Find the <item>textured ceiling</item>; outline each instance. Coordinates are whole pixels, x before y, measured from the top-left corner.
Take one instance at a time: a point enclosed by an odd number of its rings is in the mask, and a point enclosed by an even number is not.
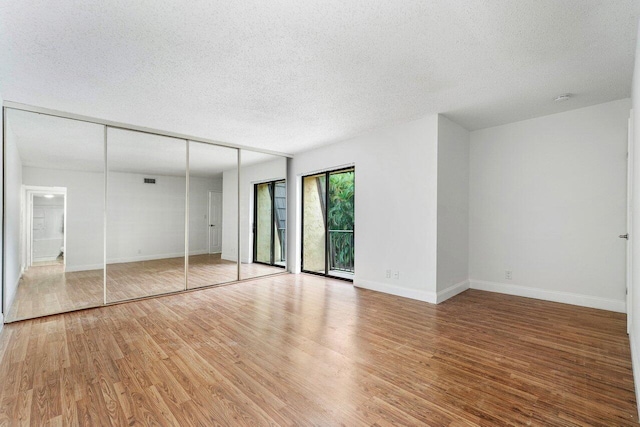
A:
[[[478,129],[630,96],[633,57],[640,2],[633,0],[565,0],[423,1],[338,0],[280,1],[148,1],[4,0],[0,4],[0,91],[4,99],[122,122],[284,152],[297,152],[320,144],[337,141],[371,129],[433,113],[443,113],[469,129]],[[551,99],[563,92],[576,94],[569,102],[553,103]]]

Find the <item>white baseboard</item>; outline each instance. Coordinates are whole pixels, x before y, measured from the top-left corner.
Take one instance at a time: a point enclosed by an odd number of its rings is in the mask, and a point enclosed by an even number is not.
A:
[[[71,266],[65,266],[65,272],[78,272],[82,271],[99,270],[103,269],[104,267],[102,263],[98,264],[85,265]]]
[[[2,332],[4,324],[4,317],[3,313],[0,313],[0,333]]]
[[[431,303],[435,304],[437,300],[437,294],[434,292],[407,288],[378,282],[358,279],[354,279],[354,286],[375,291],[412,299]]]
[[[436,303],[438,304],[447,300],[448,299],[465,291],[470,288],[469,280],[464,280],[449,287],[441,291],[437,292],[436,299]]]
[[[122,258],[118,258],[107,260],[107,264],[113,264],[157,260],[171,258],[183,257],[185,253],[175,253],[173,254],[166,254],[145,256],[141,256]],[[65,268],[65,272],[76,272],[103,269],[103,263],[95,264],[71,266],[67,265]],[[207,254],[207,250],[201,250],[197,251],[192,251],[189,255],[191,256]]]
[[[7,312],[12,305],[13,302],[17,293],[19,285],[20,285],[21,275],[16,281],[12,294],[5,294],[5,303],[4,312]],[[5,293],[7,291],[6,287],[5,289]]]
[[[160,254],[150,255],[142,255],[129,257],[115,258],[107,260],[107,264],[113,264],[135,262],[156,260],[172,258],[184,257],[184,252],[177,253]],[[193,251],[188,254],[191,256],[198,255],[207,254],[207,250],[200,250],[198,251]]]
[[[189,256],[192,256],[209,254],[208,250],[195,250],[189,252]],[[218,253],[220,252],[215,252]],[[213,252],[212,254],[214,254]]]
[[[630,343],[631,356],[632,366],[632,371],[634,379],[635,394],[636,396],[638,415],[640,419],[640,399],[637,398],[640,396],[640,354],[638,351],[636,341],[634,338],[635,335],[633,329],[629,335]]]
[[[623,300],[617,300],[591,296],[579,294],[541,289],[502,283],[476,280],[470,279],[470,288],[480,290],[506,294],[574,305],[624,313],[626,312],[626,302]]]
[[[58,256],[51,256],[49,257],[43,257],[33,258],[32,263],[43,262],[47,262],[56,261],[58,258]]]
[[[221,259],[226,261],[237,262],[237,256],[229,256],[222,253],[221,255]]]

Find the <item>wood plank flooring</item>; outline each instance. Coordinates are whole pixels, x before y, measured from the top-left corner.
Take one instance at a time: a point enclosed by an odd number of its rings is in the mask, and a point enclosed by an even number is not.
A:
[[[314,425],[381,426],[404,425],[464,426],[534,425],[545,426],[622,426],[638,424],[628,342],[623,314],[471,290],[437,306],[353,287],[349,283],[307,275],[278,275],[237,284],[5,325],[0,342],[0,425],[204,425]]]
[[[65,272],[63,266],[58,262],[50,262],[31,267],[22,277],[13,303],[7,315],[7,321],[14,321],[102,305],[104,300],[103,289],[104,274],[102,269],[77,272]],[[114,302],[184,290],[184,258],[169,258],[157,260],[114,264],[107,265],[107,302]],[[220,259],[220,254],[189,256],[189,280],[188,285],[190,289],[237,281],[237,263]],[[241,265],[240,275],[241,279],[253,278],[283,272],[281,268],[254,263]]]

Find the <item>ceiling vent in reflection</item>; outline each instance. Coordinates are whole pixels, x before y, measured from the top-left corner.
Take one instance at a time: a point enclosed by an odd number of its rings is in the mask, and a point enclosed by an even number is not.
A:
[[[156,184],[156,179],[154,178],[144,178],[144,183],[147,184]]]

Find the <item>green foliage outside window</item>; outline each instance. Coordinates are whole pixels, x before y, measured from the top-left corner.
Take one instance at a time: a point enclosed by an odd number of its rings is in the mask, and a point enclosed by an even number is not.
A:
[[[328,224],[330,236],[330,244],[331,268],[339,270],[353,271],[354,249],[354,237],[353,232],[348,233],[340,232],[345,230],[350,231],[354,231],[354,195],[355,191],[354,172],[351,171],[347,172],[329,174],[329,195]]]

